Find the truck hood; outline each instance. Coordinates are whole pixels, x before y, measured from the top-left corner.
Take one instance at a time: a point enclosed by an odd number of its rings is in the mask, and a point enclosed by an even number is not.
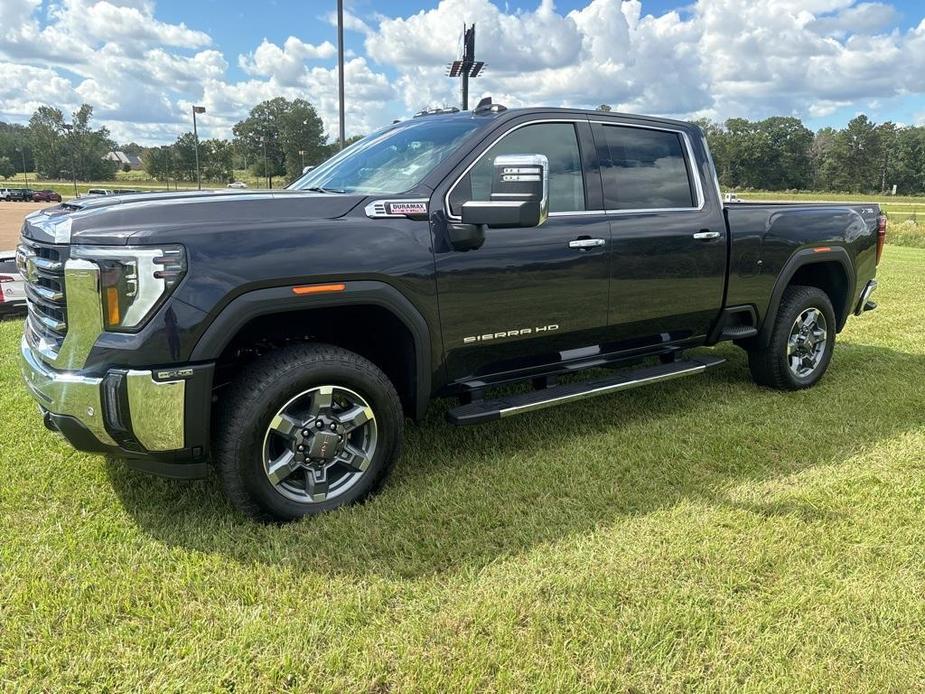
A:
[[[152,242],[164,235],[174,236],[206,229],[213,231],[220,226],[230,232],[253,233],[268,224],[275,226],[303,224],[310,220],[334,219],[346,214],[369,196],[363,195],[290,191],[227,191],[221,190],[168,193],[146,193],[80,198],[30,214],[24,221],[22,232],[24,237],[48,243],[123,244]]]

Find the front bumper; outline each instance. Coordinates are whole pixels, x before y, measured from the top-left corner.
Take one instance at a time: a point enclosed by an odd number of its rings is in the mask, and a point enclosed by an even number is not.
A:
[[[24,337],[21,343],[21,371],[27,387],[41,409],[47,427],[63,435],[78,450],[112,455],[141,462],[137,467],[174,477],[198,477],[204,475],[207,455],[213,364],[148,370],[110,369],[103,377],[72,371],[58,371],[48,367],[32,349]]]

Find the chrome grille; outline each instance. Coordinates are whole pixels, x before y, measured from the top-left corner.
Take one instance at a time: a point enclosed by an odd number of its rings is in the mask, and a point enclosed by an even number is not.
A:
[[[17,264],[24,281],[28,308],[25,335],[30,345],[40,353],[52,359],[56,357],[67,334],[67,312],[65,294],[64,264],[67,258],[67,247],[40,243],[23,238],[17,250]]]

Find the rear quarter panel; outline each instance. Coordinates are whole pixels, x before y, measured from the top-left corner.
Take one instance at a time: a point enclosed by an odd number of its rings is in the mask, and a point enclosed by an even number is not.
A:
[[[753,305],[756,311],[759,325],[763,324],[769,312],[774,289],[779,281],[786,282],[789,278],[782,275],[793,257],[804,249],[817,248],[842,248],[846,252],[852,268],[850,305],[853,306],[862,288],[875,274],[876,239],[879,210],[878,205],[778,204],[762,204],[741,203],[726,206],[726,217],[731,239],[729,279],[727,305]],[[831,254],[820,251],[818,261],[831,260]]]

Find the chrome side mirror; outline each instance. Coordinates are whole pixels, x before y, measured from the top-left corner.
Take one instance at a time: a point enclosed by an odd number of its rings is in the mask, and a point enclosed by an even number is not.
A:
[[[548,160],[545,155],[537,154],[498,155],[494,160],[490,201],[468,201],[462,204],[461,218],[464,224],[486,225],[492,227],[534,227],[543,224],[548,216]]]

